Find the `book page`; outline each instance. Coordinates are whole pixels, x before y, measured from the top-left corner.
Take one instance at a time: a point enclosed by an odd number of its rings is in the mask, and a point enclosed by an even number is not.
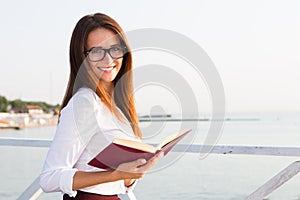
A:
[[[163,140],[156,146],[156,149],[160,150],[161,148],[170,142],[174,140],[182,135],[183,135],[191,131],[192,130],[187,130],[189,131],[183,131],[179,133],[173,134],[168,136]]]
[[[155,153],[157,150],[158,149],[148,144],[136,141],[124,139],[118,138],[117,138],[113,140],[113,143],[117,144],[131,148],[141,150],[147,152]]]

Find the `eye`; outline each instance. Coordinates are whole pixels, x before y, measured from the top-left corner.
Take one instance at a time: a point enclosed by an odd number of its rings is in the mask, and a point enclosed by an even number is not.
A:
[[[121,46],[115,46],[111,47],[111,50],[116,52],[117,51],[122,51],[122,50]]]
[[[93,48],[91,51],[91,53],[99,53],[103,51],[101,48],[97,47],[98,48]]]

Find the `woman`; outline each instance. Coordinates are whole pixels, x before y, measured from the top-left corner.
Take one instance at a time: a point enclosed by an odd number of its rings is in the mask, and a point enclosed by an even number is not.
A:
[[[96,154],[107,146],[115,137],[137,140],[141,139],[142,135],[138,123],[138,119],[134,104],[132,78],[132,57],[128,43],[120,26],[113,19],[106,15],[98,13],[86,16],[79,20],[73,32],[70,45],[70,73],[68,85],[63,102],[58,125],[56,133],[48,153],[40,178],[40,185],[45,192],[61,191],[64,195],[62,199],[120,199],[121,194],[126,194],[134,200],[132,189],[136,182],[136,179],[140,179],[159,159],[163,155],[159,155],[148,161],[141,159],[132,162],[120,164],[116,169],[106,170],[95,168],[87,164]]]

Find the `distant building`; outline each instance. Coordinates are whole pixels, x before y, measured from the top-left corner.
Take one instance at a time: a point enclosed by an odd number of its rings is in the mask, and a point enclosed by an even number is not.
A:
[[[43,114],[44,113],[43,109],[39,106],[35,105],[28,105],[26,108],[28,113],[31,114]]]
[[[16,108],[11,108],[9,111],[9,113],[27,113],[28,112],[27,108],[23,108],[15,107]]]
[[[43,114],[44,112],[42,108],[40,106],[36,105],[29,105],[24,108],[15,107],[10,109],[9,112],[10,113],[21,113],[36,114]]]

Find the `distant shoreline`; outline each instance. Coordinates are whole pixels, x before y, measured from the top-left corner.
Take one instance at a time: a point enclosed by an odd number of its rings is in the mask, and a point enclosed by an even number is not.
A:
[[[35,127],[48,126],[53,126],[57,125],[58,120],[58,116],[53,114],[43,113],[35,113],[29,114],[31,113],[0,113],[0,130],[12,129],[19,130],[27,128]]]

